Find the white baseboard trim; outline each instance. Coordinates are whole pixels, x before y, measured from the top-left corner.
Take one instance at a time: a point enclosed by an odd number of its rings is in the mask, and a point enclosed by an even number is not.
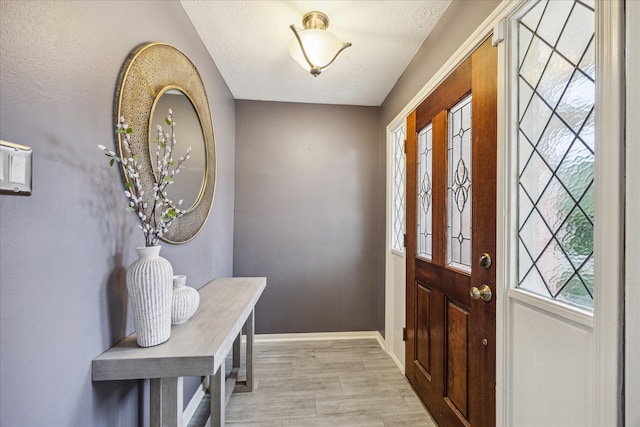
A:
[[[387,347],[385,338],[383,337],[379,331],[375,331],[376,335],[376,337],[375,337],[381,347],[385,352]]]
[[[391,352],[387,352],[395,363],[403,375],[405,374],[404,368],[402,364],[395,354]]]
[[[354,332],[332,332],[310,333],[273,334],[259,334],[255,335],[255,342],[263,342],[306,341],[331,340],[344,340],[367,339],[376,339],[381,347],[385,350],[385,341],[379,331],[356,331]],[[243,335],[243,342],[245,338]]]
[[[188,425],[195,413],[205,394],[206,390],[206,378],[196,390],[189,403],[183,412],[183,425],[186,426]]]

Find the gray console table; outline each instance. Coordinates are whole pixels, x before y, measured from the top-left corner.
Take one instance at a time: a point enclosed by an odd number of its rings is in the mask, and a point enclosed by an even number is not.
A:
[[[200,305],[194,316],[185,324],[172,327],[171,337],[168,341],[155,347],[143,348],[137,346],[135,334],[130,335],[97,357],[92,362],[92,377],[94,381],[138,379],[150,378],[150,420],[152,426],[181,427],[183,410],[181,385],[183,376],[210,376],[211,427],[224,426],[226,403],[232,391],[253,391],[253,377],[254,308],[266,285],[266,278],[226,278],[214,280],[200,289]],[[240,339],[243,325],[246,325],[247,338],[246,353],[246,381],[236,381],[240,360]],[[225,358],[233,350],[233,369],[229,379],[225,374]]]

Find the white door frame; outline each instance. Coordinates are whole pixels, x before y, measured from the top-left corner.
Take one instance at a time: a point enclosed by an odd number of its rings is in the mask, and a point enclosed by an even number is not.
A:
[[[622,425],[623,352],[622,308],[624,303],[624,163],[625,142],[624,137],[624,87],[625,45],[624,1],[596,1],[596,35],[601,34],[596,40],[596,127],[595,204],[594,253],[595,257],[594,292],[595,373],[594,426]]]
[[[627,76],[635,76],[626,82],[627,87],[626,100],[626,127],[626,170],[627,174],[626,191],[626,224],[625,255],[626,259],[625,320],[625,395],[626,404],[625,426],[640,426],[640,408],[638,404],[640,400],[640,362],[637,357],[640,352],[640,312],[637,305],[640,300],[640,261],[640,238],[640,221],[634,220],[640,211],[640,169],[637,164],[640,157],[640,122],[638,118],[637,107],[640,103],[640,79],[636,78],[640,72],[640,28],[637,24],[640,20],[640,2],[633,0],[626,0],[626,34]]]
[[[406,126],[405,117],[393,122],[387,126],[386,133],[386,226],[385,255],[385,350],[392,358],[400,370],[404,373],[404,343],[401,330],[404,326],[404,311],[405,302],[404,279],[406,275],[405,262],[405,253],[394,249],[392,244],[394,205],[394,154],[395,131],[402,126]],[[399,324],[397,319],[402,319]],[[406,218],[406,206],[404,214]]]

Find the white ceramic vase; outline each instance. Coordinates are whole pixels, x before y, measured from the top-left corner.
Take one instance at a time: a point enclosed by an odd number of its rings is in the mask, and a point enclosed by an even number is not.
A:
[[[139,259],[132,264],[127,271],[126,279],[128,292],[132,302],[137,338],[137,342],[140,347],[150,347],[163,343],[169,339],[171,331],[171,310],[173,270],[170,262],[159,256],[161,246],[136,247]]]
[[[184,323],[193,316],[197,309],[200,301],[199,294],[197,290],[191,287],[185,286],[186,282],[186,275],[174,275],[173,280],[172,309],[171,314],[171,321],[172,325],[176,325]]]

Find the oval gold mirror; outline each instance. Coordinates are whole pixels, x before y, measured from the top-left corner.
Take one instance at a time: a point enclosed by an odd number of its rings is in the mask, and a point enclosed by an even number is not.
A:
[[[133,51],[121,71],[114,110],[116,121],[123,116],[132,130],[130,145],[132,152],[138,159],[141,169],[140,181],[146,190],[144,194],[151,198],[151,189],[156,181],[154,172],[155,140],[155,126],[163,124],[170,108],[173,112],[173,118],[176,123],[175,129],[176,141],[175,152],[181,156],[190,145],[192,157],[184,163],[184,168],[167,189],[167,198],[174,200],[183,200],[181,207],[185,214],[173,220],[168,232],[161,239],[172,244],[184,243],[195,237],[207,220],[212,204],[215,190],[216,170],[215,144],[210,111],[204,85],[195,66],[181,51],[170,45],[162,43],[149,43]],[[121,142],[118,134],[118,147],[121,151]],[[129,180],[123,172],[123,180]]]

